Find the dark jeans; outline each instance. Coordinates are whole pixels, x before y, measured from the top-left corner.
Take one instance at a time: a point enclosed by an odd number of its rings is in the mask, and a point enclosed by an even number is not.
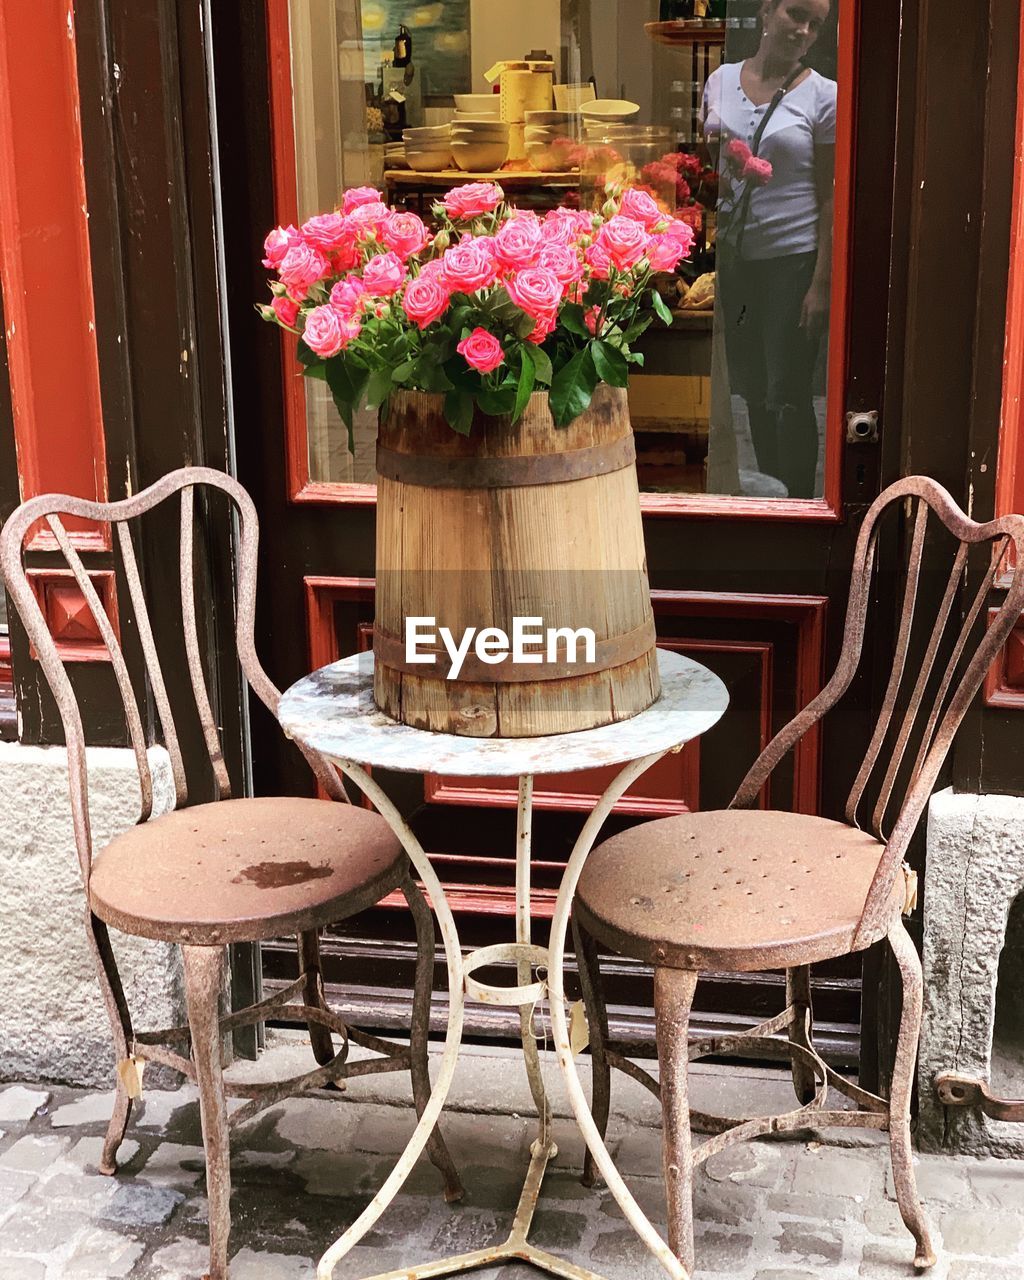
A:
[[[716,281],[725,333],[730,391],[743,397],[747,405],[751,434],[760,470],[783,481],[791,497],[813,497],[818,453],[818,427],[813,404],[813,377],[820,341],[800,325],[802,303],[812,281],[817,254],[810,253],[760,260],[741,259],[726,243],[718,244]]]

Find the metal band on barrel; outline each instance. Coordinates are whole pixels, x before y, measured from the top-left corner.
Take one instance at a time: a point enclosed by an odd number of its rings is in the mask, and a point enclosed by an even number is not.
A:
[[[631,431],[616,441],[558,453],[503,457],[445,457],[396,452],[378,443],[376,455],[378,477],[420,487],[454,489],[490,489],[552,484],[588,478],[611,473],[632,465],[635,460],[635,446]]]
[[[533,664],[516,664],[508,657],[496,664],[482,663],[473,652],[466,655],[456,683],[506,684],[544,682],[598,673],[625,665],[642,657],[653,648],[656,637],[655,623],[652,618],[633,630],[595,643],[595,662],[563,660]],[[392,670],[430,679],[446,679],[451,663],[447,649],[418,646],[420,654],[434,654],[434,663],[412,663],[407,661],[404,640],[375,626],[373,647],[376,662]],[[539,647],[526,652],[544,652]]]

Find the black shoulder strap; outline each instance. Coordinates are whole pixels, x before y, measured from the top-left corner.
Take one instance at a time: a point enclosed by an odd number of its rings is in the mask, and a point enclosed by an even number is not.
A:
[[[786,93],[798,77],[808,69],[802,64],[798,64],[773,96],[763,117],[753,137],[751,145],[751,153],[756,156],[765,131],[770,120]]]

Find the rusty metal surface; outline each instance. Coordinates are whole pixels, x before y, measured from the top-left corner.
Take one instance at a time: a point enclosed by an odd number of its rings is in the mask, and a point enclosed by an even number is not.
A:
[[[990,1119],[1001,1122],[1024,1123],[1024,1100],[1013,1100],[1000,1098],[992,1094],[988,1081],[982,1078],[964,1075],[953,1071],[936,1074],[933,1082],[936,1094],[943,1105],[957,1107],[977,1107]]]
[[[595,849],[582,872],[575,909],[585,929],[614,950],[651,964],[686,969],[745,971],[801,965],[849,952],[868,891],[885,848],[871,836],[841,823],[809,815],[757,810],[727,810],[676,816],[645,823],[612,837]],[[890,895],[889,920],[898,915],[904,901],[901,884]]]
[[[307,798],[268,797],[220,801],[168,813],[117,836],[95,860],[89,886],[89,902],[96,915],[112,926],[140,936],[205,945],[295,934],[355,913],[374,903],[402,883],[407,862],[402,846],[380,816],[362,808]]]
[[[373,654],[357,654],[323,668],[298,681],[282,696],[278,718],[289,736],[331,759],[408,772],[444,773],[454,776],[516,777],[554,772],[572,772],[630,761],[646,755],[677,749],[715,724],[728,707],[728,693],[722,681],[707,668],[672,651],[657,650],[663,695],[651,707],[622,724],[540,738],[480,739],[430,732],[401,724],[382,713],[373,702]]]
[[[480,489],[513,488],[570,482],[611,473],[633,465],[636,456],[633,436],[628,434],[618,440],[567,451],[533,455],[490,457],[455,457],[393,451],[378,442],[376,452],[377,475],[384,479],[420,487],[447,489]]]
[[[516,663],[510,659],[498,664],[485,663],[472,652],[464,657],[459,675],[460,682],[501,684],[516,683],[538,683],[597,673],[621,666],[645,656],[656,642],[656,627],[653,617],[631,631],[595,642],[595,657],[593,661],[582,659],[571,663],[563,659],[538,663]],[[421,655],[433,655],[435,661],[427,670],[423,664],[407,662],[404,639],[375,626],[373,644],[375,659],[387,667],[421,677],[445,679],[452,664],[448,651],[443,647],[417,646]],[[524,653],[544,655],[544,647],[524,646]]]

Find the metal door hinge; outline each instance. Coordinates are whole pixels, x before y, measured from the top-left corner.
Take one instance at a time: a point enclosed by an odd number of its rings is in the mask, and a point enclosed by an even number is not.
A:
[[[998,1121],[1024,1123],[1024,1100],[1007,1100],[994,1097],[989,1090],[988,1082],[981,1078],[962,1075],[954,1072],[941,1072],[934,1077],[934,1088],[939,1099],[945,1106],[968,1107],[979,1107],[988,1118]]]
[[[879,414],[877,410],[851,412],[846,413],[846,438],[848,444],[867,444],[876,443],[879,438]]]

